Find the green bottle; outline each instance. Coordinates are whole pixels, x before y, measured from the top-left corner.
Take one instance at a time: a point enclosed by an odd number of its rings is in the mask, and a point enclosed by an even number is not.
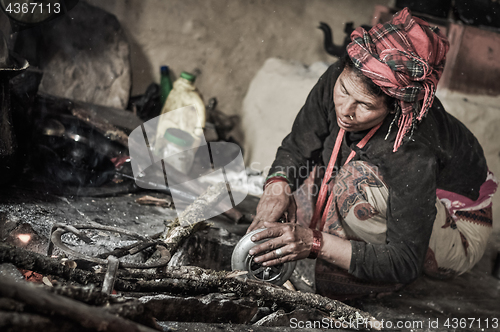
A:
[[[160,86],[161,90],[160,92],[161,104],[163,108],[163,106],[169,94],[172,89],[172,82],[170,78],[169,66],[161,66],[161,75]]]

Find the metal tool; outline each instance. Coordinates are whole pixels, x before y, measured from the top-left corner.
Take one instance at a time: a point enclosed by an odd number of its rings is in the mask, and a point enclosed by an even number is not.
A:
[[[254,262],[254,256],[249,254],[250,249],[259,244],[267,241],[267,239],[256,242],[251,241],[251,237],[266,229],[257,229],[245,235],[236,245],[232,255],[231,266],[233,270],[240,270],[247,271],[247,274],[239,277],[247,277],[251,279],[259,280],[272,283],[278,285],[284,284],[291,276],[296,265],[295,261],[267,267],[260,265],[262,264]]]

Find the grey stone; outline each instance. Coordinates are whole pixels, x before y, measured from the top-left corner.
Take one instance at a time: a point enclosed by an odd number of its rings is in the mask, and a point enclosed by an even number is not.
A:
[[[40,65],[44,72],[39,91],[48,94],[105,106],[124,109],[128,102],[131,86],[130,48],[124,32],[115,16],[110,14],[99,8],[81,2],[65,15],[43,28],[43,45],[40,56]]]

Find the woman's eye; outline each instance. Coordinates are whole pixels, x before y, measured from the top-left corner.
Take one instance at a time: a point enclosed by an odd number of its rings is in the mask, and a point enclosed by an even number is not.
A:
[[[357,108],[362,112],[370,112],[371,109],[365,104],[361,103],[358,105],[361,107]]]
[[[370,107],[372,106],[364,103],[360,103],[360,105],[363,107],[361,108],[365,110],[369,110],[373,109]]]

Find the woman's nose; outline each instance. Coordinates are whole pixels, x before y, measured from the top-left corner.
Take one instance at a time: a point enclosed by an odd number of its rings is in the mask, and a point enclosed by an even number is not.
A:
[[[355,104],[353,100],[348,99],[348,100],[345,101],[342,106],[340,112],[344,117],[349,118],[350,116],[354,116],[355,110]]]

